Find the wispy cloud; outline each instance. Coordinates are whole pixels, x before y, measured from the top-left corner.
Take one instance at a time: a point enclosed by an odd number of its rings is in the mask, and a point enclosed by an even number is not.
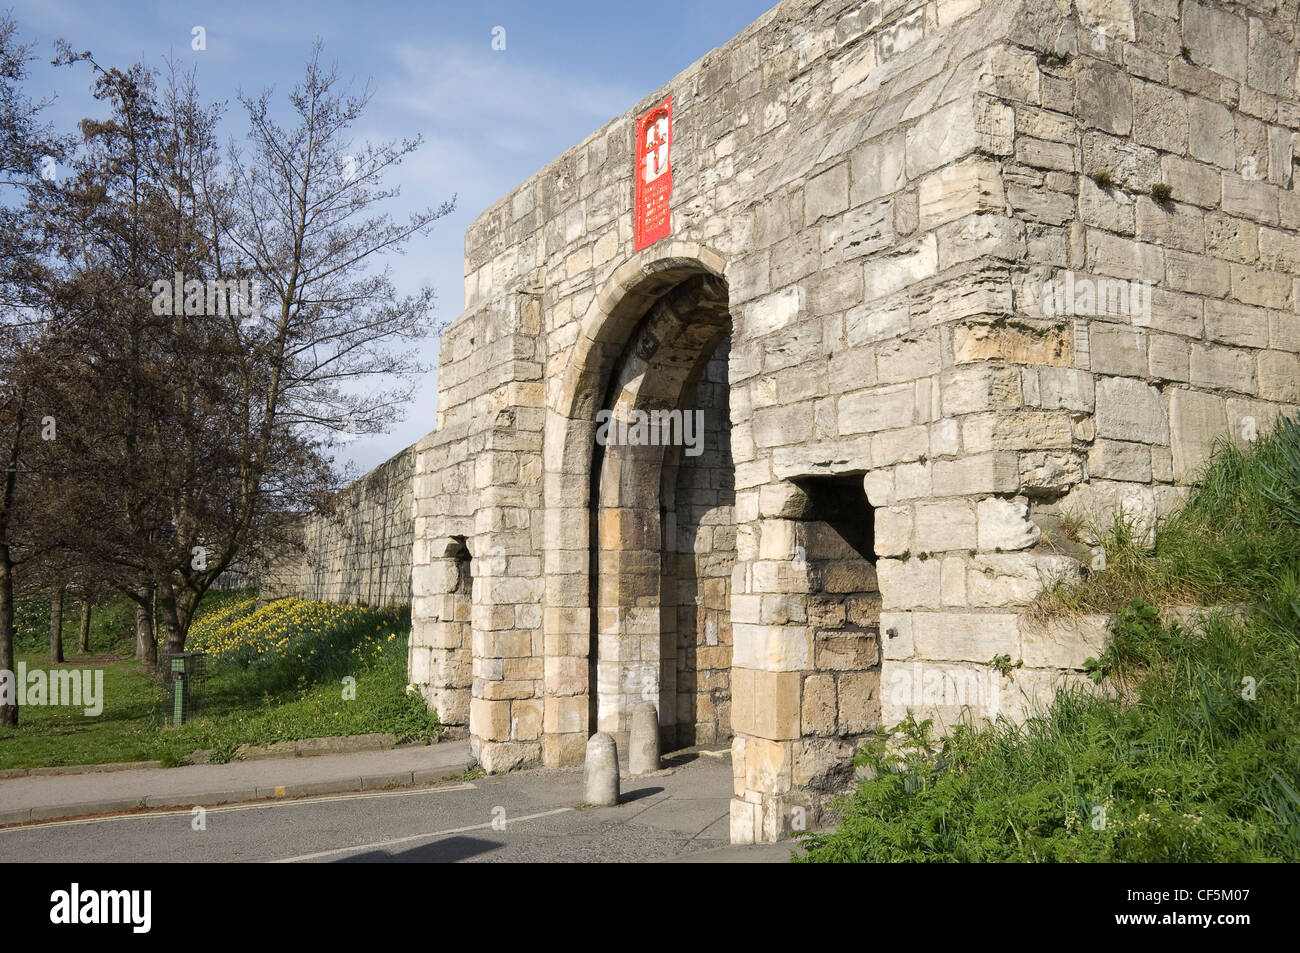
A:
[[[574,72],[545,70],[530,66],[510,54],[448,45],[432,48],[404,42],[393,50],[399,73],[397,89],[392,93],[392,105],[443,124],[465,125],[479,132],[474,144],[481,150],[485,141],[511,151],[536,154],[538,147],[579,125],[589,132],[629,107],[638,97],[633,86],[616,83],[592,83],[590,78]]]

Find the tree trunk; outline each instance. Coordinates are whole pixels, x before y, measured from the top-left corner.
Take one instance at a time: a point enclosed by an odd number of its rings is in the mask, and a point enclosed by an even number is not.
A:
[[[155,634],[153,607],[153,592],[147,588],[139,588],[133,595],[135,606],[136,656],[141,659],[143,669],[151,671],[157,668],[157,644]]]
[[[52,589],[50,621],[50,659],[52,663],[59,664],[64,662],[62,641],[63,588]]]
[[[0,726],[16,726],[19,722],[18,698],[21,687],[17,683],[17,678],[13,645],[14,627],[13,572],[7,545],[0,547],[0,678],[8,677],[13,693],[12,699],[0,699]]]
[[[152,594],[150,589],[143,587],[127,590],[127,594],[135,604],[136,608],[135,617],[135,640],[134,657],[142,660],[146,657],[145,632],[152,632],[154,628],[151,621]]]
[[[92,607],[89,598],[82,598],[81,603],[81,615],[78,648],[78,654],[87,654],[90,650],[89,639]]]
[[[9,451],[8,463],[3,482],[0,486],[0,672],[8,672],[14,696],[8,699],[0,698],[0,725],[17,726],[19,722],[19,700],[25,692],[25,686],[18,685],[14,653],[14,564],[10,541],[10,530],[16,492],[20,442],[22,427],[24,402],[20,390],[16,430]]]
[[[174,591],[170,583],[165,582],[159,584],[157,588],[158,600],[162,613],[165,636],[164,653],[169,654],[177,654],[184,651],[185,633],[182,622],[177,610],[177,602]]]

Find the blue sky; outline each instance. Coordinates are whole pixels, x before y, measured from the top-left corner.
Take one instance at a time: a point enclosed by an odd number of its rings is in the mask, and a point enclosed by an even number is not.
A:
[[[425,145],[398,170],[402,206],[424,207],[458,193],[458,210],[390,263],[401,292],[432,284],[439,297],[439,319],[453,319],[463,308],[463,232],[480,212],[532,173],[757,18],[777,0],[660,0],[655,4],[611,2],[411,3],[388,2],[236,3],[98,3],[63,0],[19,0],[12,8],[22,39],[36,44],[30,91],[32,98],[57,97],[48,115],[65,131],[80,118],[98,111],[89,94],[88,70],[48,67],[55,39],[64,38],[76,49],[90,49],[101,64],[125,66],[136,60],[159,66],[169,54],[184,68],[196,67],[199,87],[207,99],[231,101],[228,132],[243,132],[242,117],[234,100],[236,91],[286,93],[299,78],[311,42],[319,36],[344,79],[371,84],[375,95],[358,138],[385,139],[421,133]],[[428,340],[423,357],[430,368],[404,421],[387,433],[346,445],[340,457],[361,473],[431,431],[435,414],[436,340]],[[191,50],[193,27],[206,30],[206,51]],[[505,51],[492,50],[493,29],[504,27]]]

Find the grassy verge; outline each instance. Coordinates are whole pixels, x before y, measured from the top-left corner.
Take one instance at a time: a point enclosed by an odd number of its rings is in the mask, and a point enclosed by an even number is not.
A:
[[[871,745],[858,759],[869,777],[843,804],[839,830],[806,838],[807,861],[1300,861],[1300,426],[1281,426],[1245,454],[1227,445],[1217,449],[1201,483],[1177,517],[1156,529],[1154,544],[1148,548],[1122,519],[1107,537],[1107,567],[1085,581],[1047,593],[1057,608],[1120,612],[1112,645],[1094,667],[1094,678],[1111,682],[1118,697],[1062,691],[1047,715],[1018,727],[1004,721],[981,731],[962,727],[943,741],[933,740],[929,722],[900,724],[893,745]],[[1193,631],[1163,622],[1156,601],[1243,605],[1244,615],[1213,614]]]
[[[205,705],[201,716],[179,728],[163,726],[161,688],[128,657],[86,663],[104,671],[104,709],[98,717],[87,716],[78,708],[25,706],[18,729],[0,729],[0,768],[148,760],[179,763],[195,749],[212,749],[217,760],[230,757],[239,744],[261,744],[312,737],[391,732],[403,740],[432,740],[440,726],[418,695],[405,692],[409,613],[286,600],[257,609],[249,593],[217,593],[205,601],[192,627],[189,648],[210,653]],[[17,654],[31,668],[48,668],[47,653],[32,649]],[[69,667],[77,667],[76,656],[70,656]]]

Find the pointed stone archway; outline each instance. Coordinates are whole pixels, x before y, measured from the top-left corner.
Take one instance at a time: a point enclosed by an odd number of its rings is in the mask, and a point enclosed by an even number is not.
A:
[[[730,332],[722,257],[702,246],[678,242],[653,247],[618,268],[591,305],[565,374],[549,397],[544,456],[545,558],[543,761],[549,765],[580,762],[588,734],[597,728],[623,734],[632,705],[648,697],[656,704],[665,741],[678,740],[677,712],[695,707],[679,700],[679,674],[696,677],[699,657],[679,669],[677,602],[675,557],[665,561],[665,547],[675,547],[678,531],[675,500],[684,457],[680,446],[602,446],[597,441],[600,411],[608,411],[612,420],[630,422],[633,412],[686,410],[710,375],[710,363]],[[729,431],[729,414],[714,410],[714,442]],[[716,621],[705,626],[708,639],[727,635]]]

